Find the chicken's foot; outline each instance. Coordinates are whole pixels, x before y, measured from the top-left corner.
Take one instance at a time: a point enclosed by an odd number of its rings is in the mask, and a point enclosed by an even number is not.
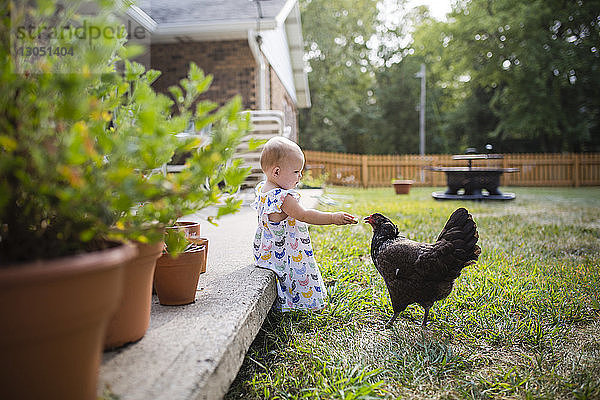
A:
[[[399,314],[399,312],[396,312],[391,318],[385,325],[386,330],[387,329],[391,328],[393,324],[397,318]]]

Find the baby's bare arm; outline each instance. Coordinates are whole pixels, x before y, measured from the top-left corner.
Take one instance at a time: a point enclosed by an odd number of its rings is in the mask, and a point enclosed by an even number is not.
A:
[[[314,225],[328,225],[333,224],[338,225],[353,224],[358,223],[358,219],[346,212],[324,212],[312,209],[305,209],[293,196],[289,195],[284,200],[282,207],[282,211],[289,216],[295,219]]]

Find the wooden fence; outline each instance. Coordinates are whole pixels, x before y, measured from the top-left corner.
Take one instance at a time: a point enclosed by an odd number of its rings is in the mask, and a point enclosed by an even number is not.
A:
[[[427,155],[423,157],[416,155],[368,155],[333,153],[313,151],[305,151],[307,169],[312,170],[314,174],[327,173],[327,183],[343,185],[368,187],[389,186],[392,179],[412,179],[417,186],[446,186],[446,173],[428,170],[427,167],[453,166],[467,166],[467,161],[453,160],[451,155]],[[569,153],[567,154],[505,154],[503,159],[473,160],[473,166],[489,167],[518,168],[519,172],[502,174],[500,186],[593,186],[600,185],[600,153]]]

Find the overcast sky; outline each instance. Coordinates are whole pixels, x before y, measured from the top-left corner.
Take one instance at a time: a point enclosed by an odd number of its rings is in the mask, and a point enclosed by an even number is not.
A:
[[[405,7],[402,9],[397,8],[397,0],[379,0],[378,4],[378,8],[380,12],[379,17],[390,29],[403,22],[403,11],[401,10],[407,11],[420,5],[425,5],[429,7],[431,16],[439,20],[444,20],[447,13],[451,11],[451,4],[456,0],[408,0]]]
[[[445,15],[451,10],[451,0],[409,0],[408,5],[414,7],[420,5],[425,5],[429,6],[432,16],[439,20],[444,19]]]

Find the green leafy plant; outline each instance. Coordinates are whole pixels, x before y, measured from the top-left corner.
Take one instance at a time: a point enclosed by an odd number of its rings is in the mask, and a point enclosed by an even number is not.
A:
[[[242,202],[232,197],[247,175],[247,170],[241,168],[241,160],[231,160],[242,136],[248,129],[248,120],[240,116],[241,103],[238,97],[221,108],[209,101],[196,102],[199,95],[209,87],[211,80],[195,64],[191,64],[188,77],[180,81],[180,86],[170,87],[178,112],[176,117],[167,119],[172,102],[165,96],[153,92],[149,84],[159,76],[152,70],[145,72],[141,65],[125,61],[125,82],[131,90],[120,93],[112,82],[108,84],[109,90],[102,88],[101,93],[117,104],[114,116],[114,133],[134,139],[147,147],[134,149],[136,153],[132,157],[126,156],[125,160],[134,160],[129,167],[140,171],[136,178],[142,179],[143,203],[137,208],[130,208],[122,213],[116,225],[124,236],[140,241],[153,240],[160,229],[148,229],[173,225],[177,218],[211,205],[219,204],[216,218],[236,211]],[[210,137],[204,141],[199,137],[182,140],[175,137],[173,133],[182,131],[191,119],[197,129],[212,123],[213,128]],[[191,153],[182,171],[175,174],[168,174],[158,171],[179,149]],[[155,105],[155,109],[149,112],[149,108],[140,108],[136,103],[142,100],[146,104]],[[145,132],[156,132],[153,137]]]
[[[313,170],[307,170],[303,176],[301,182],[301,188],[322,188],[325,184],[329,176],[326,172],[314,173],[313,174]]]
[[[240,116],[241,102],[238,97],[219,109],[213,102],[198,101],[198,96],[207,89],[211,81],[196,65],[191,64],[188,77],[170,91],[174,99],[155,92],[151,86],[161,73],[128,60],[140,52],[133,47],[125,47],[126,33],[121,28],[111,37],[102,36],[90,44],[78,39],[76,35],[51,38],[44,45],[73,47],[73,57],[42,57],[27,59],[12,51],[11,42],[15,35],[14,26],[25,21],[31,26],[42,26],[49,21],[57,26],[68,26],[68,21],[81,21],[77,3],[58,8],[51,2],[41,2],[36,5],[11,6],[10,13],[3,13],[0,29],[0,79],[2,83],[0,101],[0,266],[36,259],[57,257],[106,247],[108,240],[134,240],[151,243],[162,240],[163,230],[185,214],[213,205],[217,205],[215,218],[236,211],[241,203],[232,197],[249,172],[231,159],[241,138],[248,129],[248,119]],[[85,16],[87,24],[99,27],[121,26],[114,17],[115,10],[112,2],[101,2],[94,16]],[[191,120],[197,129],[211,123],[213,127],[210,138],[204,142],[199,139],[181,140],[174,135],[183,130]],[[190,151],[192,155],[180,174],[166,174],[160,170],[171,158],[176,150]]]

